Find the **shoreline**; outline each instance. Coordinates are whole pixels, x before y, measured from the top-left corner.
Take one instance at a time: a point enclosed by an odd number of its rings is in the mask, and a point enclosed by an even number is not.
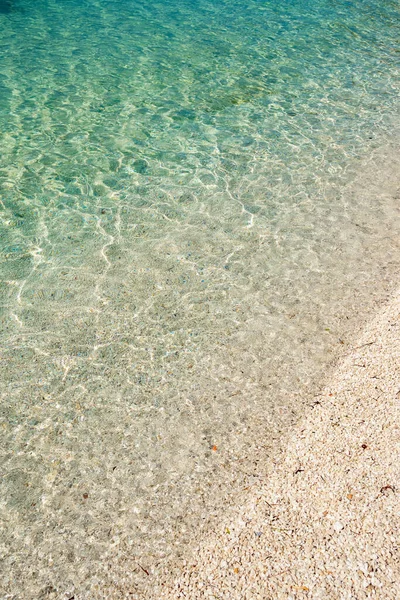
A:
[[[279,440],[271,439],[270,432],[259,426],[248,431],[248,443],[247,452],[219,447],[214,456],[213,468],[217,468],[222,478],[210,488],[203,487],[209,499],[199,513],[194,505],[189,507],[189,518],[179,521],[168,534],[173,540],[173,552],[161,556],[154,551],[142,556],[119,553],[115,560],[109,554],[104,561],[108,566],[95,587],[95,595],[81,597],[119,599],[128,593],[129,597],[146,600],[185,598],[214,598],[212,591],[219,593],[214,597],[235,600],[234,592],[240,579],[235,572],[234,586],[225,597],[218,587],[222,580],[207,587],[207,578],[222,569],[214,562],[208,562],[208,556],[214,556],[214,545],[224,542],[237,543],[226,531],[235,532],[233,523],[245,505],[254,505],[253,493],[259,493],[258,486],[262,484],[265,495],[264,483],[278,472],[277,457],[283,460],[299,427],[316,411],[310,408],[315,396],[330,387],[355,347],[360,345],[360,338],[365,337],[379,317],[393,304],[393,298],[398,298],[399,271],[397,266],[398,243],[394,237],[394,225],[397,221],[398,176],[396,167],[399,161],[392,146],[384,147],[363,163],[358,175],[342,192],[349,202],[357,201],[364,195],[374,207],[389,206],[393,217],[390,228],[387,221],[375,221],[381,235],[392,239],[392,249],[378,269],[373,261],[377,241],[370,238],[371,247],[365,250],[365,261],[360,266],[360,272],[366,274],[362,289],[355,291],[351,299],[347,296],[346,310],[338,303],[339,310],[333,321],[337,342],[331,356],[325,360],[324,369],[317,369],[312,380],[292,391],[282,386],[280,393],[283,398],[282,409],[295,407],[299,418],[287,423],[287,429],[280,431]],[[195,564],[198,558],[204,562],[203,567],[188,571],[185,565]],[[244,586],[238,598],[247,598],[245,591],[247,581],[245,575],[241,582]],[[228,485],[227,468],[231,474],[237,473],[237,480]],[[262,592],[259,596],[250,594],[249,599],[259,598],[269,600]],[[366,268],[374,264],[375,278]],[[280,597],[274,590],[271,600]],[[291,598],[289,591],[282,598]],[[374,168],[368,170],[368,164],[372,164]],[[259,539],[267,539],[263,533]],[[228,564],[228,559],[220,558]],[[347,288],[341,288],[342,294]]]
[[[314,509],[326,490],[305,463],[324,459],[329,473],[344,448],[326,455],[326,438],[314,439],[335,396],[319,396],[331,384],[361,332],[400,287],[400,147],[398,37],[399,8],[388,0],[379,3],[175,2],[30,2],[0,0],[13,5],[10,15],[0,15],[3,60],[0,76],[1,170],[1,287],[0,414],[1,444],[0,600],[155,600],[202,597],[217,600],[273,600],[320,593],[324,600],[342,588],[343,563],[312,571],[304,572],[304,554],[312,567],[314,523],[329,524],[330,551],[337,536],[352,535],[343,515]],[[354,558],[365,577],[354,584],[378,596],[393,584],[381,578],[373,557],[366,567]],[[326,432],[348,435],[351,404],[340,421],[332,405],[333,429],[327,416]],[[396,501],[397,486],[386,477],[372,503]],[[380,461],[380,447],[363,437],[359,455]],[[339,506],[363,508],[358,492],[346,489]],[[311,416],[316,424],[305,438]]]
[[[272,461],[269,475],[253,486],[247,497],[229,518],[225,521],[193,551],[193,559],[183,566],[179,578],[164,573],[153,597],[166,598],[256,599],[301,598],[368,598],[395,599],[400,580],[400,568],[393,557],[400,538],[400,519],[395,509],[400,479],[400,412],[400,289],[364,330],[356,344],[348,352],[322,393],[315,398],[314,406],[293,429],[285,446]]]
[[[104,469],[87,471],[83,498],[80,483],[62,496],[71,472],[55,469],[46,480],[47,498],[41,518],[22,532],[30,540],[22,545],[22,535],[7,537],[15,544],[6,557],[9,597],[23,589],[24,598],[36,598],[44,592],[49,599],[74,597],[78,600],[134,598],[146,600],[180,597],[174,587],[185,572],[183,562],[195,553],[197,544],[214,543],[228,539],[226,529],[236,531],[230,524],[245,500],[254,504],[251,494],[272,473],[270,466],[288,445],[300,419],[310,412],[310,398],[319,391],[355,342],[359,331],[387,301],[399,279],[398,250],[398,144],[394,142],[365,160],[339,196],[335,214],[343,213],[343,220],[350,228],[326,228],[326,240],[334,246],[335,253],[324,252],[320,267],[315,270],[318,294],[302,298],[302,284],[313,289],[312,279],[301,261],[296,286],[288,274],[283,305],[267,307],[254,326],[245,330],[243,339],[231,338],[236,346],[226,343],[222,363],[214,363],[211,353],[203,365],[214,367],[212,382],[197,397],[198,413],[188,403],[168,421],[162,418],[154,422],[154,411],[146,422],[154,430],[169,425],[167,432],[174,444],[169,460],[195,465],[192,471],[177,468],[164,485],[147,488],[143,516],[136,509],[134,487],[125,485],[133,470],[131,458],[136,456],[134,431],[141,430],[136,418],[128,420],[132,427],[125,439],[132,443],[112,457],[122,465],[108,480],[97,476]],[[107,450],[118,448],[115,444],[124,403],[114,405],[107,400],[107,413],[112,408],[120,421],[110,419],[106,436],[100,431],[96,436],[101,443],[108,440]],[[253,371],[251,357],[247,356],[247,377],[237,370],[253,341],[258,348],[260,360]],[[156,446],[149,438],[144,446],[139,473],[149,473],[152,467],[151,454]],[[239,416],[243,407],[250,418],[234,430],[225,425],[237,420],[227,410],[235,409]],[[216,589],[203,585],[201,589],[189,588],[186,597],[225,597],[209,595]],[[73,435],[80,442],[89,442],[95,420]],[[208,405],[211,411],[206,420],[210,425],[209,439],[203,440],[201,418]],[[271,322],[271,332],[282,333],[282,339],[263,337]],[[219,392],[218,401],[202,402],[210,394]],[[200,368],[189,370],[197,386]],[[336,270],[334,277],[330,267],[338,260],[342,276]],[[54,524],[43,536],[43,521]],[[219,566],[206,562],[203,569],[218,570]],[[70,522],[71,509],[81,529]],[[86,460],[85,444],[76,446]],[[292,315],[293,300],[300,316]],[[372,208],[364,216],[361,206]],[[220,526],[224,521],[229,522],[220,533]],[[6,525],[13,523],[14,512]],[[166,472],[161,464],[158,474]],[[248,589],[245,576],[241,583]],[[230,589],[227,598],[234,600]],[[68,547],[73,559],[69,562]]]
[[[159,538],[149,529],[146,537],[153,545],[148,552],[142,553],[140,547],[122,548],[116,554],[114,547],[101,559],[95,583],[91,582],[90,591],[81,593],[77,598],[117,600],[124,597],[146,600],[193,598],[272,600],[277,598],[320,597],[306,590],[288,588],[283,593],[284,583],[276,579],[277,588],[272,591],[266,589],[246,595],[249,582],[245,572],[232,574],[227,570],[228,558],[209,559],[240,544],[242,534],[246,539],[244,547],[253,552],[241,511],[257,514],[254,495],[263,497],[272,491],[271,484],[286,476],[282,465],[301,426],[307,423],[309,417],[317,414],[314,400],[322,398],[327,389],[331,389],[343,367],[349,361],[354,349],[363,343],[359,341],[377,326],[379,320],[399,298],[398,239],[395,235],[395,228],[398,221],[398,155],[394,152],[397,143],[381,150],[364,162],[357,176],[343,191],[343,204],[357,202],[363,197],[370,202],[375,214],[376,233],[364,247],[363,262],[359,264],[359,273],[363,274],[362,285],[350,298],[346,284],[335,291],[346,294],[346,301],[337,301],[335,312],[330,305],[331,319],[324,319],[335,333],[336,343],[332,351],[313,373],[313,377],[292,390],[281,384],[281,390],[274,389],[281,402],[275,405],[283,411],[295,407],[297,415],[279,433],[279,438],[271,437],[268,420],[261,421],[247,431],[247,447],[215,443],[219,451],[210,453],[211,476],[197,483],[205,500],[204,505],[195,502],[182,505],[180,518],[167,533],[172,551],[158,552],[165,530],[159,520]],[[378,265],[373,260],[377,251],[378,237],[388,243],[385,262],[381,258]],[[392,221],[379,219],[380,207],[384,207],[392,214]],[[155,497],[152,505],[155,515],[160,518],[160,508]],[[324,592],[321,598],[335,598],[334,591]],[[268,541],[266,533],[262,532],[259,540]],[[262,583],[266,585],[272,575],[266,575]],[[224,587],[226,580],[233,587],[227,591]],[[289,537],[284,532],[282,546]],[[220,476],[216,482],[213,477],[217,472]],[[304,353],[301,360],[310,359]],[[253,559],[245,556],[250,565]],[[356,222],[365,225],[364,219]]]

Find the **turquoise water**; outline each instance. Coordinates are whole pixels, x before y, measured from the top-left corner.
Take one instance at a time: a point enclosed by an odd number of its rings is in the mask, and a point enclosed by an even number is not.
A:
[[[399,10],[396,1],[248,1],[50,1],[1,0],[0,5],[0,224],[2,452],[2,526],[0,542],[6,598],[93,597],[93,586],[108,579],[102,565],[130,559],[129,569],[138,580],[147,576],[135,565],[139,558],[150,568],[190,541],[193,528],[214,507],[217,512],[226,495],[205,492],[223,481],[223,489],[239,487],[249,474],[238,462],[249,448],[273,445],[301,411],[297,392],[310,386],[346,340],[348,315],[365,312],[383,295],[398,264],[398,213],[392,184],[398,126],[399,90]]]

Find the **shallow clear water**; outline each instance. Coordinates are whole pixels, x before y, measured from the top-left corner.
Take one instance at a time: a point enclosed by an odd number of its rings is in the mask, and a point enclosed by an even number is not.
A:
[[[347,316],[365,312],[384,294],[398,265],[398,225],[394,172],[399,99],[399,5],[390,1],[183,1],[1,1],[0,6],[0,93],[1,277],[2,513],[1,548],[5,597],[32,598],[92,594],[96,581],[104,581],[103,564],[130,555],[130,569],[146,579],[136,564],[140,557],[149,566],[178,551],[174,542],[189,543],[194,522],[223,504],[226,491],[215,498],[207,490],[235,488],[250,474],[238,463],[251,446],[271,446],[301,411],[297,393],[311,385],[346,340]]]

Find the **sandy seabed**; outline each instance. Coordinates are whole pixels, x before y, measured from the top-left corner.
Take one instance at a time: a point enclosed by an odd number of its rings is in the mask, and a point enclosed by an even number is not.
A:
[[[398,491],[400,484],[400,434],[399,430],[400,374],[400,299],[398,258],[398,152],[385,149],[373,163],[377,168],[368,167],[344,193],[349,200],[363,196],[372,208],[387,200],[392,214],[391,226],[377,214],[375,226],[382,229],[382,239],[391,239],[392,249],[371,277],[365,278],[363,290],[355,290],[347,310],[348,332],[330,360],[316,373],[317,385],[298,387],[294,403],[300,407],[299,420],[282,432],[279,445],[268,448],[269,434],[258,430],[257,443],[249,432],[249,450],[237,462],[254,467],[247,478],[233,482],[231,496],[222,469],[219,489],[205,482],[203,489],[216,501],[207,505],[207,516],[193,508],[196,523],[180,520],[167,533],[173,540],[173,551],[163,556],[152,554],[140,556],[134,543],[130,552],[112,549],[101,563],[102,569],[88,594],[74,593],[75,600],[119,600],[123,598],[142,600],[209,598],[215,600],[269,600],[306,598],[330,600],[377,598],[385,600],[400,598],[400,568],[398,564],[399,529]],[[214,454],[218,467],[227,463],[226,450],[218,445]],[[367,245],[359,265],[361,275],[367,274],[369,250]],[[151,542],[153,534],[149,529],[147,536]]]
[[[141,600],[192,598],[275,600],[281,598],[400,598],[400,570],[397,564],[399,463],[400,441],[396,427],[399,398],[399,292],[381,306],[382,298],[391,294],[398,279],[399,238],[398,233],[398,151],[380,151],[343,192],[343,207],[365,206],[366,216],[341,232],[348,252],[333,254],[333,260],[341,260],[344,275],[358,274],[355,281],[332,276],[328,267],[320,271],[333,282],[319,302],[320,316],[308,331],[309,355],[296,346],[294,335],[269,366],[262,362],[261,368],[275,377],[275,394],[265,399],[264,388],[248,388],[246,398],[253,401],[255,389],[259,391],[259,401],[250,412],[256,427],[243,430],[241,446],[226,435],[214,436],[208,451],[212,458],[203,463],[204,473],[196,480],[203,502],[179,488],[183,477],[176,477],[167,488],[171,495],[148,492],[149,518],[141,520],[140,535],[133,535],[131,516],[136,491],[123,480],[130,470],[122,469],[118,479],[102,479],[107,464],[102,461],[88,497],[87,487],[80,488],[81,475],[73,490],[81,496],[80,503],[70,504],[77,497],[64,492],[68,477],[61,472],[61,487],[53,486],[52,471],[46,481],[54,502],[47,505],[32,530],[10,519],[8,540],[14,544],[11,552],[6,545],[0,548],[7,560],[2,576],[7,600],[120,600],[125,597]],[[292,397],[279,370],[272,367],[286,361],[283,373],[309,373],[313,364],[316,383],[296,386]],[[93,453],[93,439],[113,450],[116,446],[96,430],[96,437],[72,436],[85,459],[85,447]],[[109,540],[106,552],[93,554],[94,532],[115,526],[118,533]],[[279,444],[269,446],[272,437],[267,428],[275,407],[283,413]],[[233,405],[241,409],[243,401],[237,393],[245,379],[229,379],[224,369],[219,381],[222,388],[232,384]],[[124,404],[114,405],[107,396],[106,407],[119,417],[110,423],[117,431]],[[302,307],[306,325],[315,318],[312,299]],[[251,339],[264,346],[260,331],[269,325],[263,317],[256,337],[244,338],[243,349]],[[365,238],[353,257],[350,250],[358,239],[353,232],[361,227]],[[358,340],[355,333],[376,309],[377,315]],[[116,454],[120,461],[133,457],[131,446]],[[286,419],[287,407],[295,407],[300,420]],[[171,438],[182,433],[182,421],[175,420]],[[188,413],[187,424],[197,426],[198,414]],[[233,407],[229,402],[216,406],[220,414]],[[173,509],[165,515],[173,500],[180,510],[179,519]],[[331,344],[320,344],[322,336],[336,338]],[[70,546],[78,558],[68,563]],[[28,456],[24,445],[16,458]],[[123,503],[112,502],[122,492]],[[38,448],[46,456],[52,456],[48,449]],[[32,474],[41,479],[35,463]],[[314,287],[304,274],[309,290]],[[135,441],[134,428],[129,437]]]
[[[285,447],[274,459],[268,476],[244,492],[243,501],[218,529],[200,542],[178,576],[165,573],[156,586],[152,585],[146,598],[188,598],[266,600],[301,598],[330,599],[351,599],[374,598],[394,600],[400,598],[400,564],[398,557],[400,538],[400,511],[398,499],[400,480],[400,290],[381,310],[347,354],[323,392],[314,398],[312,408],[293,430]]]

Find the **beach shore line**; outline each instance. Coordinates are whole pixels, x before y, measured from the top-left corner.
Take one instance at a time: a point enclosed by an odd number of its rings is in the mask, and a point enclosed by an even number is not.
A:
[[[282,450],[272,461],[269,474],[244,492],[243,501],[218,529],[202,540],[178,575],[165,573],[153,590],[158,598],[190,598],[258,600],[306,598],[321,599],[367,598],[396,599],[400,585],[400,566],[396,557],[400,540],[400,516],[398,506],[400,473],[400,289],[382,308],[344,358],[322,393],[314,398],[308,414],[295,426]]]

